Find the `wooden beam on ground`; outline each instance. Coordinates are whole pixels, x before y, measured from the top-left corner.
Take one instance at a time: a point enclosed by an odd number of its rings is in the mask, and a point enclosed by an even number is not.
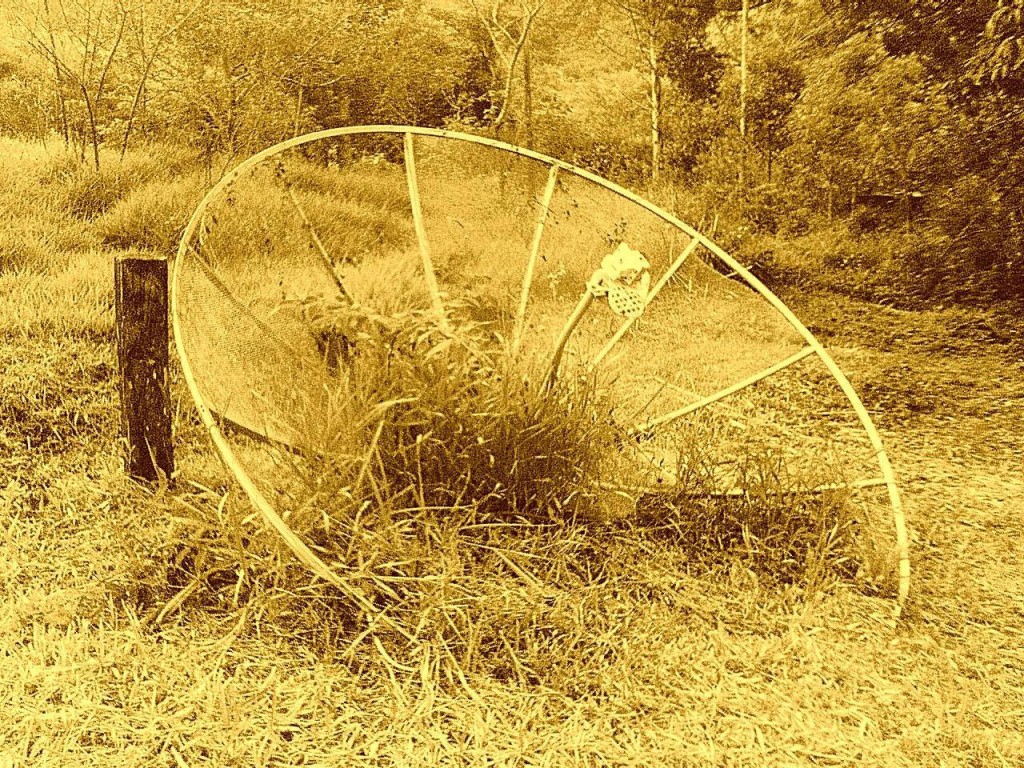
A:
[[[128,475],[147,480],[171,479],[173,472],[173,452],[170,398],[168,382],[169,348],[168,319],[168,264],[166,259],[137,255],[116,257],[114,272],[116,337],[121,407],[121,437],[125,447],[125,468]]]

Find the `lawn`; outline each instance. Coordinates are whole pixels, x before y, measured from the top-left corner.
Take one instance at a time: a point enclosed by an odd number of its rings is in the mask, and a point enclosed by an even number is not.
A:
[[[783,295],[843,364],[884,433],[904,493],[912,536],[914,577],[910,601],[896,623],[890,599],[837,572],[788,581],[774,578],[751,550],[699,553],[636,527],[539,526],[520,532],[517,551],[488,554],[492,576],[457,601],[464,613],[457,664],[447,643],[423,641],[415,658],[386,660],[386,646],[355,641],[361,633],[347,604],[273,549],[210,449],[181,381],[174,381],[179,476],[174,486],[143,487],[123,477],[119,456],[112,307],[112,260],[127,222],[143,208],[128,190],[114,189],[104,211],[65,212],[78,177],[47,185],[26,173],[1,194],[11,216],[0,236],[0,547],[0,766],[569,765],[1019,765],[1024,758],[1024,604],[1021,589],[1024,517],[1024,374],[1021,333],[992,311],[958,309],[903,313],[820,291]],[[40,150],[5,145],[0,156],[20,165],[58,166]],[[134,193],[156,201],[173,180],[154,166]],[[438,539],[462,556],[450,532],[435,521]]]

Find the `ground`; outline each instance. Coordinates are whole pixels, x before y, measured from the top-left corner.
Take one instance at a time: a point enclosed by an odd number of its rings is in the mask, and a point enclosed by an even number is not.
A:
[[[1024,371],[1020,331],[990,312],[960,309],[902,312],[820,292],[784,298],[833,350],[877,419],[903,488],[912,535],[913,581],[910,602],[897,623],[890,598],[864,595],[842,583],[803,599],[797,589],[769,588],[739,564],[707,572],[672,558],[621,564],[636,571],[619,594],[579,593],[564,610],[581,614],[590,636],[578,641],[588,651],[540,683],[519,675],[444,677],[438,660],[425,651],[417,668],[385,674],[345,655],[328,626],[316,630],[316,600],[264,582],[221,604],[176,586],[164,537],[197,506],[214,504],[228,485],[213,461],[176,488],[142,488],[121,476],[116,433],[110,254],[92,251],[45,281],[26,271],[0,272],[0,519],[3,523],[0,565],[0,766],[503,765],[931,765],[1010,766],[1024,762],[1024,473]],[[196,467],[205,448],[183,397],[177,413],[182,461]]]

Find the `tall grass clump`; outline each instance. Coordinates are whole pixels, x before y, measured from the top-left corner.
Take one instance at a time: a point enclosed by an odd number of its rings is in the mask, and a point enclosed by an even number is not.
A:
[[[53,188],[44,183],[56,157],[40,145],[6,139],[0,143],[0,221],[0,272],[27,271],[36,273],[50,270],[65,263],[67,254],[96,247],[97,240],[88,223],[72,216],[54,199]]]
[[[596,483],[603,453],[614,449],[615,428],[596,417],[595,389],[580,382],[564,384],[546,393],[528,381],[482,323],[464,322],[455,330],[443,330],[429,311],[408,308],[388,315],[345,302],[317,303],[304,306],[314,332],[324,341],[328,364],[334,366],[338,381],[335,399],[339,424],[360,425],[316,446],[316,454],[335,457],[334,473],[348,487],[361,480],[362,491],[372,488],[390,504],[434,508],[469,505],[485,513],[541,521],[557,514],[568,517],[582,511],[592,498],[586,490]],[[356,506],[366,500],[352,493]]]
[[[204,190],[202,182],[196,175],[167,180],[159,179],[148,182],[131,191],[111,206],[96,222],[96,229],[103,244],[115,248],[128,249],[132,248],[153,250],[169,255],[173,254],[189,217],[201,198]]]
[[[136,188],[160,179],[167,180],[188,172],[194,162],[185,150],[167,147],[152,147],[131,152],[122,158],[110,150],[101,154],[102,161],[99,169],[83,162],[71,152],[60,152],[53,155],[38,169],[37,175],[39,184],[54,206],[81,220],[93,221],[106,212]]]
[[[363,206],[370,210],[385,211],[391,213],[403,213],[409,206],[408,191],[402,169],[394,164],[364,160],[357,160],[345,166],[326,166],[296,157],[291,157],[279,164],[278,171],[284,181],[301,191],[326,195]]]
[[[100,171],[80,163],[71,156],[62,154],[54,157],[41,174],[40,183],[52,200],[54,205],[77,219],[91,221],[106,211],[125,195],[136,181],[136,177],[118,165],[104,166]]]
[[[247,264],[253,269],[275,269],[284,263],[315,263],[314,246],[302,216],[307,216],[326,250],[337,265],[359,265],[364,259],[381,256],[406,243],[413,244],[414,232],[407,213],[408,201],[403,177],[374,173],[361,185],[351,178],[348,170],[312,166],[301,161],[277,167],[261,166],[231,182],[222,198],[208,208],[209,231],[204,235],[204,245],[222,263]],[[405,200],[404,208],[397,203],[398,198]]]
[[[36,273],[49,272],[65,267],[70,253],[91,250],[97,243],[97,239],[88,226],[61,213],[40,205],[38,209],[22,216],[14,215],[6,222],[0,221],[0,272],[25,270]]]
[[[816,477],[793,474],[783,453],[753,447],[735,459],[733,488],[723,490],[716,481],[716,468],[709,455],[716,429],[708,424],[699,424],[686,431],[681,451],[678,484],[666,492],[642,497],[637,513],[627,524],[686,551],[690,560],[715,568],[726,561],[740,562],[766,584],[778,586],[800,585],[808,592],[818,591],[831,579],[854,578],[862,559],[859,553],[877,521],[862,519],[848,490],[841,488],[841,479],[824,470]],[[837,487],[833,490],[817,491],[822,487]]]

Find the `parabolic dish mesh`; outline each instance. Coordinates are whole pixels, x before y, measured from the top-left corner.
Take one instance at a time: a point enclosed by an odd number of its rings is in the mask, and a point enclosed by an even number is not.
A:
[[[560,337],[604,258],[623,243],[645,256],[656,295],[619,339],[616,335],[627,319],[613,311],[606,296],[594,298],[567,339],[558,369],[558,377],[590,377],[613,407],[602,415],[633,436],[608,466],[606,484],[652,490],[663,487],[699,459],[718,494],[744,493],[753,482],[748,456],[769,456],[778,480],[800,490],[853,484],[854,502],[884,530],[892,514],[872,437],[837,380],[800,330],[754,286],[688,230],[576,170],[495,146],[412,129],[327,136],[278,150],[236,174],[201,206],[181,248],[175,274],[175,320],[179,347],[191,371],[198,399],[210,410],[240,466],[284,519],[315,512],[326,503],[322,473],[329,470],[332,451],[344,452],[354,419],[337,376],[338,356],[308,315],[317,301],[344,300],[338,282],[355,302],[385,316],[412,309],[430,310],[434,299],[423,267],[425,247],[452,323],[481,322],[500,340],[519,347],[518,369],[538,387]],[[409,193],[410,148],[415,167],[415,195]],[[519,317],[526,275],[530,272],[525,313]],[[772,366],[789,359],[792,363],[759,379]],[[882,548],[895,553],[895,532]],[[418,236],[414,211],[423,217]]]

